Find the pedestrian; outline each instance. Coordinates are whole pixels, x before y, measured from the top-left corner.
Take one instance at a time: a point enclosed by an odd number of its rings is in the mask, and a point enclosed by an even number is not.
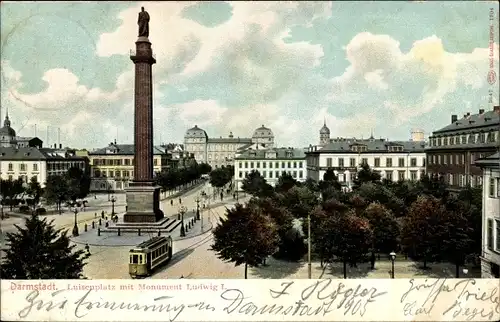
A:
[[[172,198],[170,202],[171,206],[173,206],[173,200]]]
[[[102,211],[101,214],[101,218],[104,219],[104,211]]]
[[[182,204],[182,201],[180,197],[179,200],[179,204]]]

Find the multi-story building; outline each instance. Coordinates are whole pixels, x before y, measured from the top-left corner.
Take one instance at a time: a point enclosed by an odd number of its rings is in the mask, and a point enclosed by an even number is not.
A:
[[[474,164],[475,160],[489,156],[497,152],[500,144],[500,115],[500,106],[495,106],[493,110],[487,111],[480,109],[478,114],[471,115],[469,112],[459,119],[457,115],[451,115],[451,122],[446,126],[436,131],[429,137],[429,144],[426,150],[427,160],[427,172],[429,175],[434,174],[444,176],[446,181],[450,186],[450,190],[457,190],[468,185],[473,186],[478,186],[482,185],[482,170]]]
[[[242,183],[247,174],[254,170],[258,171],[270,185],[274,186],[283,173],[287,173],[293,176],[298,181],[302,182],[306,180],[306,163],[304,149],[282,148],[266,148],[262,149],[248,149],[237,156],[234,161],[235,180],[237,189],[241,191]]]
[[[32,147],[0,147],[0,178],[6,180],[16,180],[21,177],[25,182],[29,182],[34,177],[44,186],[48,177],[52,175],[63,175],[71,168],[76,167],[84,171],[86,170],[86,158],[76,155],[70,151],[63,151],[54,149],[44,148],[39,149]]]
[[[482,226],[482,244],[481,267],[481,278],[500,278],[500,152],[479,160],[475,162],[475,166],[482,168],[483,174],[483,183]]]
[[[0,147],[21,147],[19,148],[32,147],[41,148],[43,143],[39,138],[35,137],[22,137],[16,136],[16,132],[11,126],[11,122],[7,113],[4,122],[4,126],[0,128]]]
[[[91,191],[121,191],[127,188],[134,177],[134,164],[135,146],[130,144],[116,144],[117,141],[110,143],[108,147],[102,148],[88,153],[88,156],[91,168]],[[153,161],[154,173],[165,171],[172,168],[177,167],[179,160],[173,160],[171,156],[166,152],[164,148],[158,147],[153,147]]]
[[[196,125],[186,132],[184,140],[184,151],[194,154],[196,161],[200,163],[207,163],[214,168],[233,164],[236,155],[240,153],[254,144],[258,144],[271,149],[274,145],[274,136],[272,131],[263,125],[254,131],[252,138],[235,138],[231,131],[228,137],[210,138],[204,130]]]
[[[310,146],[306,154],[307,166],[307,176],[316,181],[322,180],[325,173],[329,168],[333,169],[339,180],[346,187],[351,187],[361,164],[365,163],[369,165],[371,169],[379,173],[382,179],[386,179],[394,181],[403,180],[418,180],[425,169],[425,143],[420,141],[388,141],[384,139],[375,139],[373,136],[368,139],[347,139],[338,138],[325,145],[319,146]]]

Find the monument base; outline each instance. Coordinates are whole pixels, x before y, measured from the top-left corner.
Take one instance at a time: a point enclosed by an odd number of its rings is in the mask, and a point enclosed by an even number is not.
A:
[[[123,217],[123,221],[126,223],[154,223],[163,219],[164,215],[160,208],[160,187],[135,184],[131,184],[129,188],[126,189],[126,195],[127,209],[126,213]]]

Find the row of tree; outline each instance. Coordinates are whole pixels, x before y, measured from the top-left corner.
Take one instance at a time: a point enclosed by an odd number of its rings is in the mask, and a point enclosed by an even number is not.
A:
[[[188,167],[168,169],[170,170],[161,172],[156,175],[156,181],[159,186],[161,186],[164,191],[182,189],[187,185],[201,178],[201,176],[210,173],[211,169],[211,166],[205,163],[196,164],[196,163]]]
[[[2,196],[2,204],[10,206],[11,209],[16,206],[25,202],[35,210],[43,196],[47,204],[55,204],[60,212],[64,203],[76,203],[77,200],[85,198],[88,194],[90,189],[90,178],[85,172],[78,168],[74,167],[69,169],[64,175],[53,175],[48,177],[44,189],[34,176],[29,182],[25,182],[20,178],[16,180],[0,180],[0,193]]]
[[[221,188],[232,182],[232,179],[234,175],[234,167],[230,165],[228,166],[222,166],[221,168],[217,168],[210,172],[210,183],[212,186],[220,189]]]
[[[311,226],[311,240],[314,253],[324,263],[343,262],[345,275],[346,266],[372,260],[373,268],[376,255],[395,251],[422,262],[426,268],[428,262],[445,261],[454,263],[457,269],[469,259],[475,259],[481,252],[481,189],[468,187],[457,196],[450,195],[443,178],[422,176],[420,180],[393,182],[380,179],[380,175],[363,164],[357,175],[352,191],[345,191],[333,170],[329,169],[319,183],[309,180],[301,184],[288,174],[283,174],[273,189],[257,171],[250,172],[243,181],[242,188],[254,197],[247,203],[228,210],[226,219],[215,230],[213,248],[223,260],[258,267],[269,255],[288,260],[300,260],[306,252],[305,244],[309,217]],[[295,230],[294,225],[297,221],[302,222],[302,231]]]

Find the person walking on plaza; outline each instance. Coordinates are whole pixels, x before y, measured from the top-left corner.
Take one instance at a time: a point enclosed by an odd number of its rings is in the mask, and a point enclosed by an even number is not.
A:
[[[171,206],[173,206],[173,200],[172,198],[170,202]]]
[[[179,204],[182,204],[182,201],[180,197],[179,200]]]

